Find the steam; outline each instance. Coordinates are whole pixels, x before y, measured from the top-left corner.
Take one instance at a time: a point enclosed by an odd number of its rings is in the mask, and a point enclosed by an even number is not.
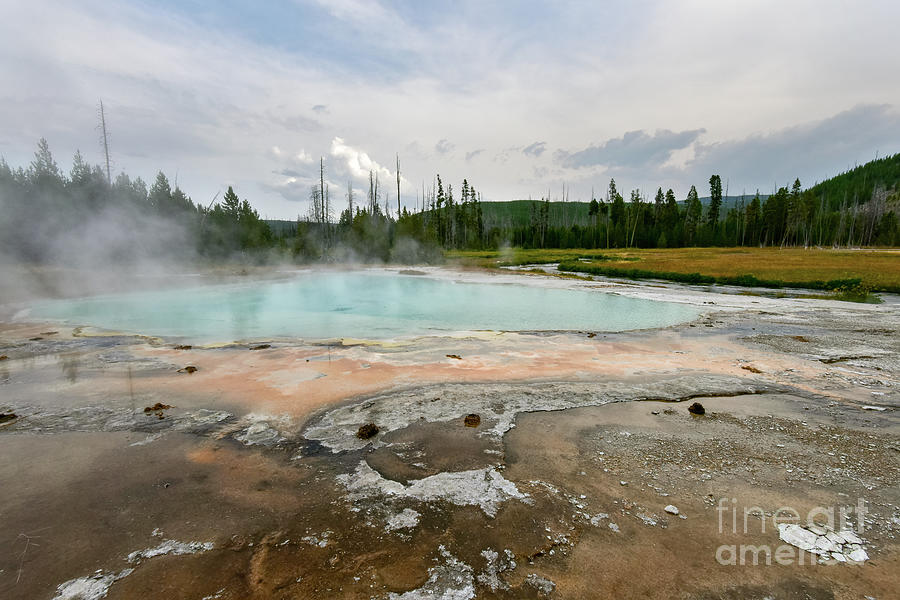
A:
[[[12,169],[0,158],[0,306],[36,298],[84,295],[129,288],[151,278],[168,282],[173,274],[182,273],[197,258],[194,231],[199,213],[190,201],[179,189],[171,190],[164,176],[160,176],[150,191],[140,179],[132,180],[123,173],[111,184],[101,167],[86,165],[79,152],[75,155],[71,172],[65,177],[54,161],[46,141],[41,139],[33,161],[26,169]]]
[[[83,296],[142,287],[159,287],[176,283],[196,265],[197,254],[187,226],[173,220],[141,213],[126,207],[106,207],[83,222],[67,228],[59,228],[40,220],[11,222],[4,216],[0,230],[4,233],[0,253],[0,305],[42,298]],[[5,198],[0,197],[0,211],[5,215],[11,214]],[[10,225],[18,225],[16,235],[8,235]]]
[[[419,264],[441,262],[443,256],[436,244],[418,241],[404,232],[402,226],[378,211],[339,222],[298,223],[274,232],[249,205],[231,189],[211,208],[196,205],[176,186],[174,190],[161,172],[149,189],[143,181],[121,174],[110,184],[104,169],[88,166],[77,152],[68,177],[56,165],[46,141],[41,139],[34,159],[27,169],[12,169],[0,158],[0,311],[9,312],[11,306],[38,298],[83,296],[134,289],[159,289],[198,281],[189,277],[243,273],[251,265],[286,266],[312,262],[355,264],[389,263]],[[333,152],[347,161],[356,174],[368,177],[369,169],[390,175],[390,171],[336,137]],[[310,159],[303,151],[289,158],[298,162]],[[282,154],[281,148],[273,147],[273,154]]]

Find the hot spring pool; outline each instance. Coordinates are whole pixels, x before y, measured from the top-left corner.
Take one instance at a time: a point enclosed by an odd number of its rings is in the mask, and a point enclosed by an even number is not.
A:
[[[301,274],[289,280],[257,281],[233,285],[213,285],[177,290],[141,292],[45,302],[34,306],[29,316],[118,331],[169,337],[183,337],[199,342],[243,341],[279,338],[333,339],[339,338],[387,339],[462,331],[486,330],[505,331],[577,330],[608,331],[663,327],[694,319],[700,313],[693,307],[673,303],[629,298],[595,291],[551,288],[524,284],[472,283],[390,273],[354,272],[318,272]]]

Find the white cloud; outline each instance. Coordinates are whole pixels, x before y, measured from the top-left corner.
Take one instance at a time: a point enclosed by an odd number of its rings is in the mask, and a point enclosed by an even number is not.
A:
[[[380,177],[391,180],[394,176],[390,170],[371,159],[367,153],[346,144],[342,138],[336,137],[332,140],[331,147],[331,156],[342,159],[350,175],[359,180],[368,180],[370,172],[376,172]]]
[[[282,40],[261,40],[238,28],[229,30],[159,7],[125,1],[112,10],[98,0],[43,0],[9,7],[0,23],[0,152],[12,165],[27,164],[38,137],[45,136],[64,168],[76,147],[98,162],[94,113],[98,97],[103,95],[112,136],[112,154],[119,168],[149,180],[158,169],[179,174],[179,182],[196,200],[211,198],[228,180],[265,215],[292,217],[305,180],[318,168],[318,156],[332,156],[327,175],[365,181],[371,168],[389,180],[395,153],[399,151],[404,181],[431,181],[435,172],[456,185],[465,177],[490,200],[540,195],[566,181],[574,198],[587,198],[592,184],[601,188],[608,169],[619,169],[623,187],[689,186],[698,169],[732,170],[732,180],[764,177],[769,165],[788,164],[796,146],[772,144],[769,158],[740,159],[753,145],[729,145],[731,140],[773,135],[805,122],[826,120],[858,104],[879,105],[900,99],[900,79],[884,74],[900,72],[900,54],[893,49],[894,24],[900,20],[900,4],[871,2],[848,10],[839,3],[802,0],[784,5],[771,0],[743,3],[700,1],[609,4],[586,3],[510,5],[463,1],[449,5],[426,3],[410,11],[385,2],[314,0],[316,28],[326,52],[296,50]],[[886,114],[872,113],[862,134],[855,136],[846,162],[867,159],[866,151],[897,152],[900,140],[877,134]],[[566,168],[541,148],[592,149],[602,149],[603,166]],[[625,139],[625,132],[689,132],[705,128],[701,145],[670,139]],[[525,139],[545,142],[527,147],[512,146]],[[414,140],[443,140],[437,148]]]

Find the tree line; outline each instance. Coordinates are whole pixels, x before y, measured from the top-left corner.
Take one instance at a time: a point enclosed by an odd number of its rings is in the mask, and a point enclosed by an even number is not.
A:
[[[672,189],[658,188],[652,200],[646,198],[640,190],[631,190],[628,202],[618,190],[614,179],[610,180],[605,199],[594,198],[584,207],[589,218],[586,224],[549,223],[550,199],[534,201],[530,219],[513,227],[489,232],[490,240],[509,239],[514,245],[533,248],[657,248],[699,246],[798,246],[807,247],[900,246],[897,212],[900,196],[891,190],[900,179],[899,175],[858,186],[820,184],[804,191],[798,178],[789,188],[780,186],[773,194],[763,197],[757,192],[751,197],[742,196],[724,210],[721,176],[710,176],[708,203],[704,206],[695,185],[691,187],[685,199],[679,203]],[[900,165],[900,155],[895,155],[894,162]]]
[[[432,185],[402,207],[399,156],[396,173],[396,198],[377,172],[370,172],[365,198],[357,199],[351,181],[345,193],[333,193],[326,180],[324,159],[320,161],[319,179],[309,190],[309,212],[293,222],[268,222],[230,187],[206,205],[196,202],[160,171],[152,184],[90,164],[76,151],[70,172],[64,173],[54,160],[46,140],[42,139],[29,166],[13,168],[0,157],[0,233],[4,255],[29,261],[47,262],[66,258],[65,245],[56,241],[93,235],[97,244],[117,244],[116,251],[126,255],[140,253],[151,255],[178,252],[211,259],[234,258],[263,261],[268,259],[411,262],[439,260],[444,249],[493,249],[508,245],[530,248],[658,248],[692,246],[823,246],[900,245],[896,186],[900,178],[900,154],[879,159],[804,190],[799,180],[762,198],[759,193],[723,204],[722,178],[716,174],[710,176],[708,202],[702,203],[695,185],[680,202],[672,189],[658,189],[651,201],[639,190],[630,190],[627,201],[612,178],[603,197],[584,203],[570,203],[565,189],[560,203],[548,198],[527,202],[528,210],[503,219],[492,218],[498,203],[487,203],[466,178],[456,194],[453,185],[436,176]],[[182,233],[180,245],[159,242],[161,231]],[[335,194],[346,208],[335,214]]]
[[[96,165],[89,165],[78,150],[74,155],[71,169],[67,174],[58,166],[45,139],[40,139],[33,161],[26,167],[13,168],[0,157],[0,248],[5,256],[31,262],[77,262],[79,257],[69,254],[74,247],[83,252],[106,245],[105,256],[123,260],[135,257],[198,255],[202,257],[217,258],[255,252],[272,246],[276,240],[269,227],[247,200],[241,200],[230,186],[219,203],[214,200],[206,206],[196,203],[176,184],[160,171],[150,186],[139,177],[134,179],[121,172],[114,179],[110,172]]]

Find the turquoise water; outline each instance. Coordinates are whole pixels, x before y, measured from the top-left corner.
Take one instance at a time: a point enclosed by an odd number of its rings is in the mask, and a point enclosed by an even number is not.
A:
[[[34,307],[31,316],[64,321],[68,323],[157,336],[180,336],[200,342],[252,340],[292,337],[311,339],[348,338],[385,339],[472,330],[520,331],[563,330],[615,331],[666,326],[694,319],[698,313],[693,307],[670,303],[628,298],[595,291],[550,289],[522,284],[462,283],[413,275],[350,273],[307,273],[288,280],[260,281],[237,285],[211,285],[187,289],[132,293],[43,303]]]

